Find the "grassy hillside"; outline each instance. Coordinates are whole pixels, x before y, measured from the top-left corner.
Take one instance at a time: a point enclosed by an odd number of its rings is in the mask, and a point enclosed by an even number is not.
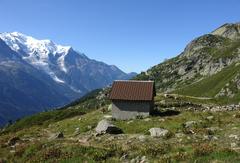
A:
[[[10,162],[107,162],[119,162],[135,160],[143,160],[151,162],[159,161],[164,162],[239,162],[240,160],[238,139],[240,126],[240,114],[238,111],[226,112],[200,112],[184,111],[184,108],[188,107],[186,104],[193,106],[201,103],[205,104],[207,99],[195,99],[192,97],[182,96],[175,99],[158,94],[155,100],[157,104],[163,109],[157,114],[147,118],[124,121],[108,119],[112,123],[123,130],[123,134],[115,135],[108,134],[95,136],[95,127],[99,121],[106,118],[112,112],[107,110],[109,103],[102,104],[102,106],[95,107],[84,110],[81,107],[94,100],[99,104],[107,99],[98,97],[104,94],[98,91],[92,96],[74,103],[63,109],[41,113],[18,121],[0,134],[0,160],[6,160]],[[161,138],[154,138],[150,136],[148,130],[153,127],[158,127],[166,129],[170,132],[167,137]],[[65,138],[53,139],[50,137],[59,132],[63,132]],[[15,145],[8,145],[8,141],[14,137],[20,138]],[[184,123],[194,121],[197,123],[189,128],[184,127]],[[181,112],[169,110],[172,106],[179,108]],[[160,104],[163,101],[168,103],[164,106]],[[80,128],[77,133],[76,128]]]
[[[215,97],[220,90],[227,84],[237,76],[240,72],[239,73],[240,67],[240,66],[238,63],[230,66],[215,74],[204,79],[184,87],[173,92],[175,93],[185,95],[195,96],[204,97]],[[228,86],[233,90],[231,91],[236,91],[237,94],[235,96],[231,98],[227,97],[223,98],[219,98],[218,101],[220,101],[223,103],[238,103],[240,100],[239,94],[233,82],[232,85]]]
[[[40,113],[17,120],[16,122],[9,126],[5,128],[4,133],[9,132],[14,132],[21,129],[26,128],[37,125],[38,126],[46,126],[52,123],[69,118],[79,115],[82,115],[87,113],[93,110],[95,110],[102,107],[102,106],[106,106],[109,102],[105,95],[108,91],[108,89],[102,90],[104,89],[97,89],[87,94],[80,99],[73,102],[61,108]],[[103,96],[100,100],[98,96]]]

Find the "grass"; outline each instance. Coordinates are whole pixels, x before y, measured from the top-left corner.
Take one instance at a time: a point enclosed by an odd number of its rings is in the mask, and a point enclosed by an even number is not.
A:
[[[10,126],[6,127],[4,132],[15,132],[15,131],[27,128],[34,126],[45,126],[45,127],[52,123],[53,123],[66,119],[85,114],[94,110],[101,108],[103,108],[103,106],[107,107],[110,102],[106,97],[102,98],[101,100],[96,98],[98,95],[102,93],[102,94],[106,94],[109,90],[98,89],[91,92],[84,96],[80,99],[73,102],[72,103],[61,108],[40,113],[30,116],[18,120]]]
[[[127,162],[145,156],[149,162],[238,162],[239,160],[239,151],[236,151],[231,148],[231,143],[236,142],[233,138],[228,137],[232,134],[239,136],[240,122],[240,111],[218,112],[202,112],[184,111],[172,113],[163,108],[158,115],[142,118],[124,121],[116,120],[110,120],[114,124],[123,130],[123,134],[117,135],[113,135],[107,134],[94,137],[94,130],[98,122],[111,113],[105,110],[106,104],[99,109],[88,109],[84,110],[78,108],[82,106],[82,103],[71,106],[67,109],[57,110],[38,114],[31,117],[27,117],[19,121],[0,136],[0,158],[12,162],[107,162],[125,162],[119,159],[124,155]],[[188,96],[181,96],[176,99],[172,98],[166,98],[159,93],[155,99],[156,103],[164,100],[169,103],[173,102],[186,102],[201,103],[206,100]],[[152,138],[147,130],[154,127],[166,128],[171,133],[169,137],[161,138]],[[22,140],[14,148],[10,147],[6,144],[10,138],[16,136]],[[49,139],[52,134],[60,131],[63,132],[65,138],[53,140]],[[196,121],[197,124],[189,128],[185,128],[183,124],[188,121]],[[212,140],[206,140],[204,136],[218,137]],[[213,132],[209,132],[210,127],[220,128]],[[80,128],[80,132],[77,136],[75,132],[76,128]],[[139,139],[139,135],[145,137],[143,141]],[[214,116],[211,120],[207,119],[208,116]],[[83,140],[86,138],[86,143],[78,140]],[[14,127],[22,125],[20,129]],[[184,109],[180,105],[179,110]]]
[[[175,93],[185,95],[197,96],[204,97],[213,97],[229,82],[237,75],[239,71],[240,65],[236,65],[234,64],[224,69],[218,73],[209,77],[206,78],[198,82],[191,85],[186,86],[186,87],[175,91]]]
[[[50,129],[56,132],[59,131],[65,132],[63,133],[66,135],[70,135],[74,134],[75,129],[78,128],[80,129],[80,133],[84,133],[96,127],[97,123],[102,119],[103,119],[103,113],[99,110],[94,110],[85,115],[81,116],[76,116],[75,118],[67,119],[53,123],[51,124]]]
[[[122,129],[124,133],[123,135],[104,135],[97,137],[90,136],[96,125],[105,115],[101,110],[94,110],[86,114],[81,115],[51,123],[48,127],[42,125],[24,129],[19,131],[6,133],[0,137],[0,144],[4,145],[0,147],[0,158],[4,158],[12,162],[85,162],[120,162],[120,156],[127,154],[126,159],[130,160],[139,156],[146,156],[150,162],[158,161],[167,162],[177,162],[181,161],[190,162],[209,162],[215,160],[225,162],[232,160],[236,162],[239,160],[238,152],[230,150],[230,145],[231,141],[227,135],[238,133],[240,120],[239,115],[240,113],[236,111],[223,113],[219,112],[214,113],[206,112],[197,112],[183,111],[179,114],[175,115],[154,116],[148,118],[125,121],[112,121],[114,124]],[[3,144],[13,135],[18,136],[22,139],[33,138],[33,141],[27,141],[16,147],[16,153],[10,153],[10,148]],[[159,127],[168,129],[173,135],[167,138],[153,138],[148,134],[148,130],[153,127]],[[63,131],[65,138],[61,140],[47,140],[48,136],[44,134],[43,130],[48,130],[52,132]],[[219,138],[219,139],[210,142],[202,139],[204,135],[208,135],[207,127],[218,127],[222,129],[210,134]],[[191,129],[196,134],[186,133],[183,124],[188,121],[195,121],[199,123]],[[77,140],[89,135],[88,145],[79,143]],[[76,127],[80,127],[80,135],[76,136],[73,134]],[[138,135],[145,135],[146,139],[143,142],[138,139]],[[205,118],[208,116],[214,116],[214,119],[209,121]],[[176,137],[177,132],[185,135],[180,138]],[[232,130],[231,127],[237,127],[237,130]],[[93,129],[87,129],[90,124]],[[212,144],[209,146],[205,144]]]
[[[203,156],[198,157],[194,157],[193,160],[194,161],[197,163],[206,162],[204,163],[212,162],[217,160],[221,160],[221,162],[225,162],[238,163],[240,161],[240,157],[239,153],[236,152],[228,149],[224,149],[226,150],[225,152],[223,148],[222,150],[212,152]]]
[[[40,113],[35,115],[26,117],[19,120],[15,123],[12,125],[11,125],[5,129],[5,132],[15,132],[15,131],[30,127],[37,125],[44,125],[46,126],[51,123],[59,121],[64,119],[73,117],[77,115],[82,115],[86,113],[82,110],[76,109],[65,109],[63,110],[56,110],[45,112]]]
[[[212,51],[211,52],[212,55],[215,60],[221,58],[230,58],[234,56],[235,55],[237,54],[235,53],[238,47],[240,47],[240,40],[232,41],[226,40],[225,42],[225,46],[224,46],[221,48],[220,49],[216,49]]]

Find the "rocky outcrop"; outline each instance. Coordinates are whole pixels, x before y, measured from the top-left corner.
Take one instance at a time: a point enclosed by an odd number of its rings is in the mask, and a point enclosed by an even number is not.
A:
[[[240,39],[240,23],[234,23],[236,24],[230,23],[226,23],[228,24],[225,24],[212,32],[212,34],[228,38],[234,40]]]
[[[239,90],[240,92],[240,73],[238,73],[230,82],[226,83],[224,87],[220,90],[218,94],[215,95],[215,97],[222,97],[227,96],[225,97],[233,98],[238,92]]]
[[[162,63],[152,67],[152,68],[138,75],[136,79],[146,80],[147,79],[154,79],[156,82],[156,88],[161,92],[172,92],[178,89],[185,88],[191,84],[199,82],[204,79],[208,78],[222,71],[226,68],[240,61],[240,41],[238,40],[239,36],[239,24],[228,24],[219,28],[213,32],[199,37],[195,39],[189,43],[181,54],[174,58],[167,60]],[[230,97],[235,95],[234,92],[230,92],[226,93],[222,91],[216,96],[218,97],[226,95]]]

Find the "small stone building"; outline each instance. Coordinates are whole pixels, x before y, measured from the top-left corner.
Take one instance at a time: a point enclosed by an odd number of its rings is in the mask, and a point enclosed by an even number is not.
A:
[[[138,116],[140,116],[144,117],[148,116],[152,113],[154,106],[154,97],[156,94],[155,89],[155,85],[153,81],[136,81],[130,80],[128,81],[114,81],[112,87],[109,97],[112,102],[112,117],[118,119],[125,120],[135,118]]]

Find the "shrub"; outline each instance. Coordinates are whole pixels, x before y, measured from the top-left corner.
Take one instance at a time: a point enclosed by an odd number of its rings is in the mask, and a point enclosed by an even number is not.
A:
[[[235,118],[240,118],[240,112],[239,112],[235,114]]]
[[[210,154],[214,151],[214,147],[206,143],[202,144],[197,144],[193,146],[194,155],[197,156],[202,156]]]
[[[25,151],[23,156],[26,158],[29,158],[35,155],[36,153],[37,152],[41,150],[42,148],[42,144],[40,142],[36,142],[36,140],[32,145],[28,146]]]
[[[139,148],[141,155],[150,155],[152,157],[156,157],[156,156],[165,154],[170,150],[170,146],[167,144],[144,144],[140,146],[139,147]]]
[[[22,157],[22,156],[24,153],[26,149],[26,145],[22,144],[21,144],[17,146],[16,145],[16,149],[14,155],[14,156],[21,157]]]
[[[173,156],[174,160],[178,161],[182,161],[186,160],[189,156],[188,156],[187,152],[180,152],[182,151],[178,152]]]
[[[62,153],[62,151],[60,149],[56,148],[52,148],[54,147],[47,149],[43,154],[43,159],[46,160],[60,158]]]

